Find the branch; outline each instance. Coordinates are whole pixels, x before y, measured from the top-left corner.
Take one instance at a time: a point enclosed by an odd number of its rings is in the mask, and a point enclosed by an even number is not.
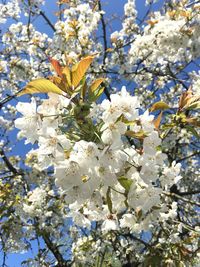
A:
[[[63,257],[58,248],[58,247],[53,244],[50,239],[48,233],[44,232],[45,231],[40,231],[40,234],[43,238],[47,246],[54,256],[58,262],[58,267],[67,267],[69,266],[67,262]]]
[[[150,250],[152,247],[150,244],[139,238],[137,238],[137,237],[132,235],[132,238],[137,241],[143,244],[144,246],[149,248]]]
[[[146,247],[150,249],[152,249],[152,245],[137,237],[129,233],[123,233],[124,238],[125,237],[129,237],[129,238],[139,242],[141,243]]]
[[[7,96],[4,100],[0,102],[0,109],[8,102],[15,98],[17,95],[16,93],[15,95]]]
[[[196,0],[198,1],[195,1],[187,5],[186,8],[191,7],[193,5],[200,3],[200,0]]]
[[[37,234],[42,237],[48,249],[51,251],[58,263],[57,267],[69,267],[70,265],[63,257],[58,248],[58,246],[57,246],[52,242],[50,238],[50,234],[46,231],[44,229],[40,229],[38,219],[36,218],[34,219],[35,223],[34,222],[35,229]]]
[[[200,190],[188,191],[183,192],[179,191],[176,184],[172,185],[170,189],[170,193],[173,193],[180,196],[185,196],[189,195],[187,196],[191,195],[200,194]]]
[[[177,161],[177,163],[185,160],[195,156],[198,155],[200,155],[200,152],[198,151],[196,152],[192,153],[194,154],[189,155],[177,160],[176,163]]]
[[[103,70],[104,68],[105,62],[107,55],[107,47],[108,49],[107,40],[106,25],[103,14],[101,14],[101,21],[103,33],[103,40],[104,46],[103,61]],[[106,86],[105,85],[104,92],[105,94],[108,99],[110,100],[110,94]],[[101,1],[100,0],[98,1],[99,11],[103,10],[102,9],[101,4]]]
[[[192,195],[196,194],[200,194],[200,190],[197,190],[195,191],[182,192],[178,192],[178,195],[183,196]]]
[[[105,65],[105,62],[107,54],[107,47],[108,49],[107,40],[106,25],[103,14],[101,14],[101,21],[103,33],[104,50],[103,65]],[[102,11],[101,2],[100,0],[98,2],[99,7],[99,11]]]
[[[5,243],[3,239],[2,234],[0,234],[1,242],[1,246],[2,246],[1,250],[3,255],[2,260],[1,267],[9,267],[6,263],[7,255],[5,251]]]
[[[163,193],[163,194],[169,197],[173,197],[172,198],[174,197],[190,204],[200,207],[200,203],[198,202],[193,201],[186,198],[183,198],[183,197],[179,195],[174,193],[164,192]]]
[[[11,172],[15,174],[20,174],[22,173],[18,171],[12,164],[7,157],[3,149],[1,150],[0,151],[0,155],[1,155],[3,160],[5,164],[9,170]]]
[[[39,12],[39,16],[40,14],[55,33],[56,30],[54,26],[46,15],[41,9]],[[33,6],[37,9],[38,9],[40,8],[36,5]],[[32,13],[34,14],[33,10]]]
[[[55,27],[54,26],[49,19],[45,14],[44,12],[40,10],[39,13],[44,19],[54,32],[56,31]]]

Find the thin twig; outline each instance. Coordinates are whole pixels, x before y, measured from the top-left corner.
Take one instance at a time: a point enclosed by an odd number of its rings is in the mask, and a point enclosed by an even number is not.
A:
[[[200,207],[200,203],[195,201],[190,200],[186,198],[183,198],[183,197],[179,195],[174,193],[164,192],[163,193],[163,194],[169,197],[174,197],[179,199],[190,204]]]
[[[15,174],[21,174],[12,164],[7,157],[4,151],[5,150],[0,150],[0,155],[1,155],[4,162],[9,170],[10,171]]]

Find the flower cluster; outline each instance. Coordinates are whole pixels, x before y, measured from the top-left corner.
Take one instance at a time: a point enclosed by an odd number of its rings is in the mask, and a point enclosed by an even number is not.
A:
[[[66,266],[70,265],[75,266],[170,266],[199,266],[199,223],[198,219],[199,205],[199,151],[200,123],[198,115],[200,104],[199,98],[200,92],[199,66],[200,42],[199,34],[200,8],[198,1],[182,0],[164,1],[163,8],[159,8],[163,1],[151,0],[143,1],[143,11],[137,4],[141,1],[128,0],[123,4],[116,1],[70,0],[60,0],[50,3],[43,0],[2,0],[0,6],[0,125],[0,224],[0,250],[5,254],[1,258],[6,259],[6,253],[28,251],[33,241],[37,241],[38,248],[33,259],[25,259],[23,266]],[[125,5],[121,10],[116,10],[117,15],[110,12],[112,5]],[[57,10],[49,10],[55,6],[58,5]],[[35,93],[42,93],[38,96],[31,96]]]
[[[193,57],[193,52],[195,49],[195,57],[198,57],[198,52],[195,47],[196,47],[199,40],[196,34],[196,29],[187,24],[187,17],[181,15],[177,17],[169,12],[169,13],[164,16],[161,16],[160,13],[154,13],[154,17],[149,21],[149,25],[144,28],[144,32],[142,35],[138,35],[133,43],[132,43],[130,51],[130,57],[131,63],[136,63],[138,59],[140,60],[144,60],[145,65],[150,66],[156,62],[157,64],[164,65],[170,62],[172,63],[186,60],[190,61]]]
[[[3,48],[2,55],[0,61],[0,74],[2,74],[2,78],[0,84],[0,91],[4,94],[6,89],[9,89],[16,93],[19,89],[18,84],[30,79],[33,77],[37,78],[37,77],[41,76],[41,73],[48,72],[49,68],[49,64],[43,59],[46,59],[46,53],[44,52],[51,43],[51,39],[47,35],[40,32],[36,31],[32,24],[28,25],[23,24],[22,22],[18,22],[10,25],[7,31],[3,34],[2,38]],[[6,61],[4,54],[6,53],[10,53],[9,61]],[[19,58],[18,54],[23,54],[23,57]],[[16,50],[16,54],[11,53]],[[7,77],[5,77],[5,73],[7,73]]]
[[[56,31],[54,35],[52,49],[62,51],[68,54],[68,56],[74,58],[80,54],[84,52],[86,53],[91,50],[94,45],[94,41],[90,38],[93,32],[97,29],[101,16],[102,12],[97,10],[93,10],[89,3],[84,3],[76,6],[72,6],[64,11],[64,21],[58,21],[55,25]]]
[[[0,4],[0,24],[5,24],[8,18],[18,19],[20,16],[20,11],[21,13],[20,8],[18,3],[19,2],[14,0],[10,1],[6,4]]]
[[[69,129],[71,121],[66,121],[66,117],[71,115],[76,106],[65,97],[52,94],[38,108],[33,97],[31,103],[18,103],[16,109],[24,115],[15,121],[15,126],[21,130],[19,135],[26,138],[26,142],[37,143],[38,149],[29,152],[37,156],[38,162],[37,168],[43,170],[49,167],[54,167],[55,182],[65,196],[65,202],[69,207],[70,211],[67,216],[71,217],[77,225],[88,227],[92,221],[104,221],[101,231],[116,230],[120,227],[127,227],[133,230],[142,231],[144,226],[150,218],[146,215],[155,206],[161,211],[166,207],[161,199],[162,191],[180,180],[180,165],[173,162],[172,166],[165,165],[166,155],[159,150],[161,140],[153,124],[153,116],[147,111],[143,114],[139,115],[139,103],[137,97],[131,96],[124,86],[120,92],[110,96],[110,100],[104,100],[98,107],[100,111],[99,118],[92,118],[93,127],[97,129],[100,125],[99,139],[87,141],[83,139],[75,141],[67,137],[63,129]],[[136,136],[142,133],[142,146],[138,144],[132,144],[129,148],[126,136],[131,135]],[[142,216],[137,217],[137,210],[142,211]]]

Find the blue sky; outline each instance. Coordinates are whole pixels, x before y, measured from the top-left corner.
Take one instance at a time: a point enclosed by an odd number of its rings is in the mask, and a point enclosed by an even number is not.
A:
[[[106,12],[105,17],[108,16],[108,18],[111,14],[115,13],[119,15],[123,15],[123,8],[124,4],[128,1],[124,0],[103,0],[102,3],[102,7]],[[33,242],[33,250],[23,254],[14,253],[8,255],[7,263],[9,267],[20,267],[21,262],[29,257],[33,257],[34,254],[37,249],[36,243]],[[56,0],[52,0],[54,1],[46,1],[47,5],[43,9],[45,13],[54,24],[56,22],[56,18],[55,13],[57,10]],[[37,29],[38,30],[46,33],[50,36],[52,36],[53,32],[42,18],[40,18],[36,20],[35,25]],[[145,1],[146,0],[136,0],[136,5],[139,12],[139,17],[143,17],[146,12]],[[112,31],[119,30],[121,24],[119,20],[115,20],[112,30]],[[159,8],[159,7],[163,1],[159,1],[159,3],[155,5],[155,9]],[[27,18],[23,17],[23,22],[27,23]],[[16,150],[20,150],[20,149],[19,145],[16,149]],[[23,146],[23,142],[19,144]]]

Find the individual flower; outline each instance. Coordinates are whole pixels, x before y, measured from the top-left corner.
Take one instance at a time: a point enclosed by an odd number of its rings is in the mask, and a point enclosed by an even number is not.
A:
[[[111,123],[116,122],[117,119],[122,115],[128,120],[130,121],[135,120],[138,115],[139,102],[138,101],[137,97],[132,96],[127,92],[125,87],[122,87],[121,92],[117,94],[113,94],[110,96],[111,100],[112,101],[106,100],[104,100],[101,105],[104,111],[102,117],[103,121],[106,123]]]
[[[22,137],[26,137],[25,144],[30,143],[34,144],[33,143],[38,139],[38,132],[40,125],[40,117],[37,112],[37,107],[35,98],[31,98],[31,103],[27,103],[19,102],[16,106],[17,111],[21,113],[24,116],[21,118],[17,118],[15,121],[15,127],[21,130],[20,133],[20,134]]]
[[[117,219],[115,215],[114,214],[110,214],[107,219],[106,218],[102,224],[101,228],[102,232],[108,232],[113,230],[114,231],[119,229],[119,224]]]
[[[162,176],[160,177],[161,183],[163,187],[168,186],[170,186],[174,184],[178,183],[178,181],[183,177],[180,174],[181,167],[181,163],[177,163],[174,161],[173,161],[170,167],[165,166],[163,172]]]

